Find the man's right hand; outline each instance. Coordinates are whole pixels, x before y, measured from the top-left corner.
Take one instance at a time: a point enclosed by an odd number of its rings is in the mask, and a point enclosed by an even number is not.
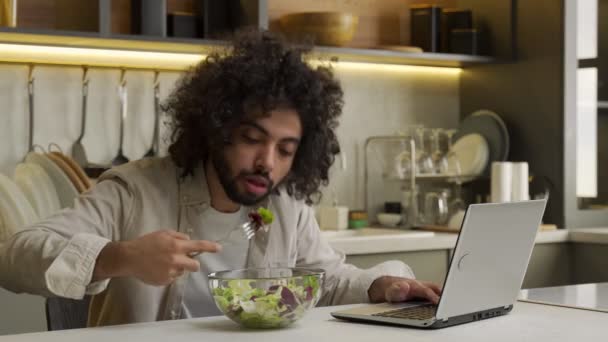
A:
[[[144,235],[134,240],[121,242],[110,242],[102,250],[98,256],[93,274],[92,282],[114,277],[133,276],[148,284],[163,286],[171,283],[186,271],[194,272],[198,271],[200,266],[199,262],[189,256],[203,252],[217,252],[221,250],[221,246],[214,242],[202,240],[191,240],[185,234],[170,230],[163,230]]]

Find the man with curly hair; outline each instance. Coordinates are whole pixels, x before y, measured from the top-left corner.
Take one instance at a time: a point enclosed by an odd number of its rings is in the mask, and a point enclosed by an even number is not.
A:
[[[435,284],[415,280],[411,269],[401,262],[389,261],[365,271],[344,263],[344,255],[333,250],[321,236],[310,204],[321,197],[319,187],[328,183],[328,171],[340,149],[335,133],[343,103],[343,94],[330,69],[321,66],[314,68],[303,60],[306,49],[286,44],[281,38],[266,32],[249,31],[239,35],[228,51],[212,54],[183,77],[164,107],[174,120],[168,157],[139,160],[110,170],[102,175],[94,188],[78,198],[73,206],[17,234],[0,247],[0,285],[14,291],[77,299],[92,295],[88,324],[92,326],[219,315],[208,289],[206,274],[213,271],[251,267],[307,267],[324,269],[326,274],[320,306],[362,302],[402,301],[420,297],[437,303],[440,290]],[[247,219],[247,213],[259,207],[270,208],[276,218],[267,231],[260,230],[252,240],[229,232]],[[223,246],[213,241],[224,240]]]

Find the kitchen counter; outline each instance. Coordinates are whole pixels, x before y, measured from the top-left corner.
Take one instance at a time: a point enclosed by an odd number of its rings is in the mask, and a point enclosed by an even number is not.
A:
[[[535,303],[559,306],[589,310],[593,310],[608,313],[608,283],[594,283],[590,284],[584,284],[550,287],[522,290],[520,294],[520,300]]]
[[[569,230],[569,241],[579,243],[604,244],[608,244],[608,227],[601,228],[575,228]]]
[[[148,342],[165,341],[226,341],[235,340],[252,342],[263,341],[288,341],[292,342],[327,341],[372,341],[380,339],[387,341],[489,341],[487,340],[512,342],[514,340],[539,341],[575,341],[598,340],[605,335],[608,315],[604,313],[528,303],[518,302],[511,313],[505,316],[470,323],[438,330],[426,330],[387,326],[346,322],[332,318],[329,312],[348,307],[331,307],[315,308],[300,321],[288,328],[276,330],[246,330],[224,317],[218,317],[137,324],[117,326],[4,336],[0,336],[0,342],[8,341],[15,342],[63,342],[78,341],[97,342],[120,341],[144,341]]]
[[[358,235],[339,235],[340,232],[327,231],[322,233],[334,249],[342,251],[347,255],[355,255],[381,253],[402,252],[449,249],[453,249],[456,243],[458,234],[448,233],[436,233],[416,230],[380,229],[382,232],[378,234],[371,233],[378,228],[361,228],[367,230],[366,233]],[[536,244],[569,242],[571,232],[568,230],[561,229],[554,231],[543,231],[538,233],[536,240]],[[589,240],[596,238],[598,234],[591,232],[577,231],[576,235],[582,240],[585,236]],[[603,236],[608,244],[608,227]],[[386,233],[393,230],[392,234]]]

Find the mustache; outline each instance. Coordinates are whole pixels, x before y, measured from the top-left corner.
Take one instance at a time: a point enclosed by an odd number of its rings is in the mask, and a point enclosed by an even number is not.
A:
[[[246,171],[244,170],[239,173],[239,177],[243,177],[242,178],[251,176],[262,177],[265,179],[269,187],[272,187],[275,183],[271,180],[268,172],[252,171]]]

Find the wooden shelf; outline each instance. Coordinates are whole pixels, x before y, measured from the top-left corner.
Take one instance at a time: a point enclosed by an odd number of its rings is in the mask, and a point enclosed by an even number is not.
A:
[[[69,47],[137,51],[202,54],[207,53],[213,48],[225,45],[225,42],[214,40],[196,39],[166,38],[142,35],[122,35],[118,34],[106,36],[93,32],[50,30],[28,29],[18,29],[2,27],[0,30],[0,43],[6,43],[30,45]]]
[[[335,60],[353,62],[383,64],[410,65],[442,67],[463,68],[474,65],[494,62],[495,61],[492,57],[441,53],[426,53],[402,52],[389,50],[373,49],[344,48],[336,47],[316,47],[313,52],[320,57],[326,59],[330,58]]]
[[[0,62],[11,63],[27,63],[61,65],[86,65],[90,66],[169,70],[184,70],[214,49],[226,46],[226,42],[215,40],[164,38],[145,36],[124,35],[102,36],[97,33],[85,32],[0,28],[0,44],[11,44],[13,49],[0,48]],[[474,65],[494,62],[493,58],[477,56],[436,53],[417,53],[386,50],[331,47],[315,47],[312,53],[313,57],[323,60],[364,63],[464,68]],[[47,54],[28,51],[25,46],[69,48],[86,49],[69,58],[54,54]],[[115,50],[126,56],[126,59],[117,59],[117,53],[111,53],[93,58],[87,55],[87,49],[96,50]],[[150,52],[158,54],[157,60],[145,60]],[[24,54],[19,53],[18,45],[24,46]]]

